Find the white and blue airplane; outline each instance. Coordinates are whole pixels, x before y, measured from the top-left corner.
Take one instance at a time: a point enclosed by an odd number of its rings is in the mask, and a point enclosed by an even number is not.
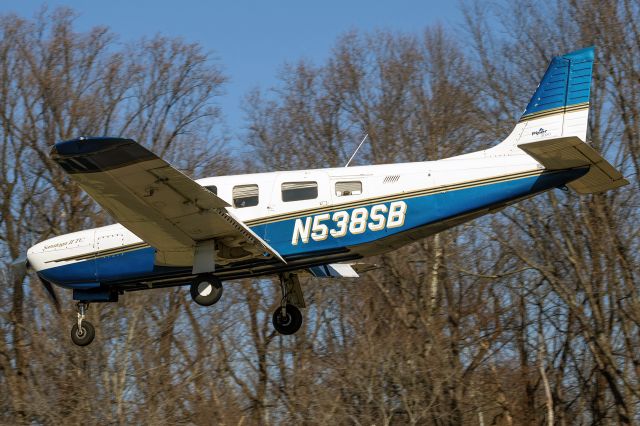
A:
[[[36,244],[28,250],[27,260],[55,301],[52,284],[72,290],[79,310],[70,335],[77,345],[91,344],[96,332],[85,317],[89,302],[114,302],[126,292],[189,284],[193,301],[206,307],[217,302],[222,294],[222,281],[278,274],[281,281],[282,301],[273,316],[273,326],[282,334],[294,334],[302,324],[301,308],[305,307],[298,277],[301,273],[322,277],[357,277],[365,257],[379,255],[554,188],[567,186],[582,195],[624,186],[629,182],[586,142],[594,49],[590,47],[554,58],[515,128],[503,142],[489,149],[436,161],[221,176],[193,180],[133,140],[113,137],[91,137],[59,142],[52,147],[51,156],[118,224],[61,235]]]

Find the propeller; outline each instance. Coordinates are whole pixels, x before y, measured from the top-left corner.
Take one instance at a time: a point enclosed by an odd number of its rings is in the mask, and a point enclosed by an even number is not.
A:
[[[22,276],[26,275],[31,268],[28,260],[26,254],[14,260],[11,264],[11,268],[14,274]],[[45,291],[49,297],[55,308],[58,313],[60,313],[60,303],[52,284],[52,283],[44,279],[37,274],[39,280]]]

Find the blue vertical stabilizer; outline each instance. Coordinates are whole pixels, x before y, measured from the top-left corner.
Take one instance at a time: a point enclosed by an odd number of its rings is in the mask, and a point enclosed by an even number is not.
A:
[[[540,83],[524,112],[521,120],[526,120],[540,113],[577,105],[582,105],[589,102],[590,88],[594,58],[594,47],[589,47],[553,58]]]

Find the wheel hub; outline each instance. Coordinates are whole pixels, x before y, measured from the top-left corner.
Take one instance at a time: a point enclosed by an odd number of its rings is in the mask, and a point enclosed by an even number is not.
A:
[[[283,314],[282,315],[282,311],[279,316],[279,320],[280,324],[284,326],[288,326],[291,323],[292,319],[291,315],[287,313]]]
[[[199,295],[205,297],[209,296],[212,292],[213,291],[213,287],[210,283],[206,282],[202,282],[198,284],[197,290]]]

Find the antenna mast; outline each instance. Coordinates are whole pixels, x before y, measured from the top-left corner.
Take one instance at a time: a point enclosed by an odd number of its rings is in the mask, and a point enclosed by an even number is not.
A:
[[[351,162],[367,138],[368,137],[368,133],[367,133],[362,140],[350,158],[344,167],[348,167]]]

